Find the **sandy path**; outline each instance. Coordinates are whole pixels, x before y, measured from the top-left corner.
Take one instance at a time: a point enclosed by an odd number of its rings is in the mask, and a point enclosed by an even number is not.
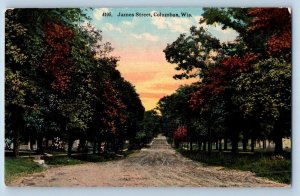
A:
[[[91,163],[78,165],[59,167],[52,167],[41,173],[37,173],[27,177],[20,178],[8,184],[10,186],[41,186],[45,187],[54,186],[115,186],[119,187],[128,186],[135,186],[142,187],[149,186],[153,187],[162,186],[218,187],[226,187],[230,186],[241,187],[280,187],[288,185],[278,183],[262,178],[256,177],[252,172],[246,172],[230,170],[225,170],[215,167],[210,167],[204,166],[200,163],[190,160],[175,152],[166,142],[166,137],[159,136],[152,141],[151,148],[142,149],[139,153],[134,154],[123,160],[101,163]]]

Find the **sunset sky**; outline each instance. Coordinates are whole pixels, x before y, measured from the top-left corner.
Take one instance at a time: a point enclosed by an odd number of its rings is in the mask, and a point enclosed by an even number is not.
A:
[[[172,77],[176,72],[175,65],[169,64],[166,60],[163,51],[166,47],[168,43],[173,43],[181,33],[188,33],[190,26],[199,26],[198,22],[203,12],[201,8],[99,8],[88,11],[88,15],[92,18],[91,25],[103,31],[103,41],[112,43],[114,50],[112,55],[120,57],[117,69],[120,71],[123,77],[134,85],[139,95],[146,110],[153,109],[156,105],[157,101],[164,96],[172,94],[180,85],[194,82],[196,80],[176,80]],[[118,17],[119,12],[124,13],[154,13],[154,11],[164,13],[176,13],[180,14],[184,12],[191,14],[193,17]],[[232,41],[237,35],[235,31],[228,29],[223,31],[218,24],[211,26],[203,25],[211,34],[217,37],[222,41]],[[102,17],[102,13],[112,12],[112,17]]]

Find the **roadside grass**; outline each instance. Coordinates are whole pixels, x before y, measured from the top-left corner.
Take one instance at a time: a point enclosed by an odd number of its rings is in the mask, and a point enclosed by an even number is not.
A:
[[[100,155],[96,154],[75,154],[70,157],[66,155],[62,155],[49,157],[45,158],[45,163],[48,165],[54,165],[58,166],[71,165],[86,163],[93,162],[91,163],[104,162],[118,160],[119,160],[130,155],[131,154],[137,152],[133,150],[129,150],[131,151],[125,151],[119,154],[111,153],[105,153]]]
[[[275,156],[271,153],[262,152],[252,153],[239,153],[234,155],[229,152],[212,152],[210,156],[204,152],[190,151],[179,149],[176,150],[182,154],[182,155],[196,161],[198,161],[211,166],[221,166],[225,169],[233,169],[237,170],[250,171],[261,177],[265,177],[274,181],[282,183],[291,184],[291,162],[290,153],[286,153],[282,156]]]
[[[107,153],[99,155],[89,154],[75,154],[70,157],[66,155],[66,153],[50,153],[54,156],[43,156],[46,165],[53,166],[60,166],[73,165],[94,162],[94,163],[101,162],[119,160],[128,156],[138,151],[139,150],[131,150],[129,151],[124,151],[119,154],[111,153]],[[37,163],[33,162],[34,157],[23,157],[17,158],[11,157],[11,153],[6,153],[5,160],[5,182],[7,183],[17,178],[29,175],[34,173],[43,171],[45,169]],[[34,153],[23,153],[22,156],[32,156]]]
[[[43,167],[39,166],[37,163],[33,162],[33,160],[29,158],[19,158],[5,157],[5,181],[6,183],[18,177],[24,176],[30,174],[37,172],[40,172],[44,170]]]

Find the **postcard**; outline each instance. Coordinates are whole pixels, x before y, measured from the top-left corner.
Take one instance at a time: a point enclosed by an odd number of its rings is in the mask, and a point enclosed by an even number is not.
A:
[[[23,8],[7,9],[5,15],[5,182],[7,186],[20,187],[211,187],[291,187],[291,139],[291,78],[292,72],[291,55],[291,8],[254,8],[151,7],[121,8]]]

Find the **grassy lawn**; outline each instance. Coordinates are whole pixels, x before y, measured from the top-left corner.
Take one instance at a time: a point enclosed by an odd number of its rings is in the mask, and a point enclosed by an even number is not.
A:
[[[259,152],[255,153],[240,153],[235,156],[228,152],[223,152],[221,153],[217,152],[213,152],[210,156],[204,152],[200,152],[192,151],[192,152],[184,150],[177,150],[186,157],[212,166],[222,166],[226,169],[232,169],[248,171],[254,172],[257,176],[264,177],[279,182],[289,184],[291,183],[291,162],[290,153],[286,153],[285,155],[280,157],[271,155],[273,153],[263,153]]]
[[[37,172],[39,172],[43,171],[43,168],[36,163],[31,160],[33,159],[25,158],[19,158],[5,157],[5,181],[8,182],[14,179],[15,178],[23,176]]]

